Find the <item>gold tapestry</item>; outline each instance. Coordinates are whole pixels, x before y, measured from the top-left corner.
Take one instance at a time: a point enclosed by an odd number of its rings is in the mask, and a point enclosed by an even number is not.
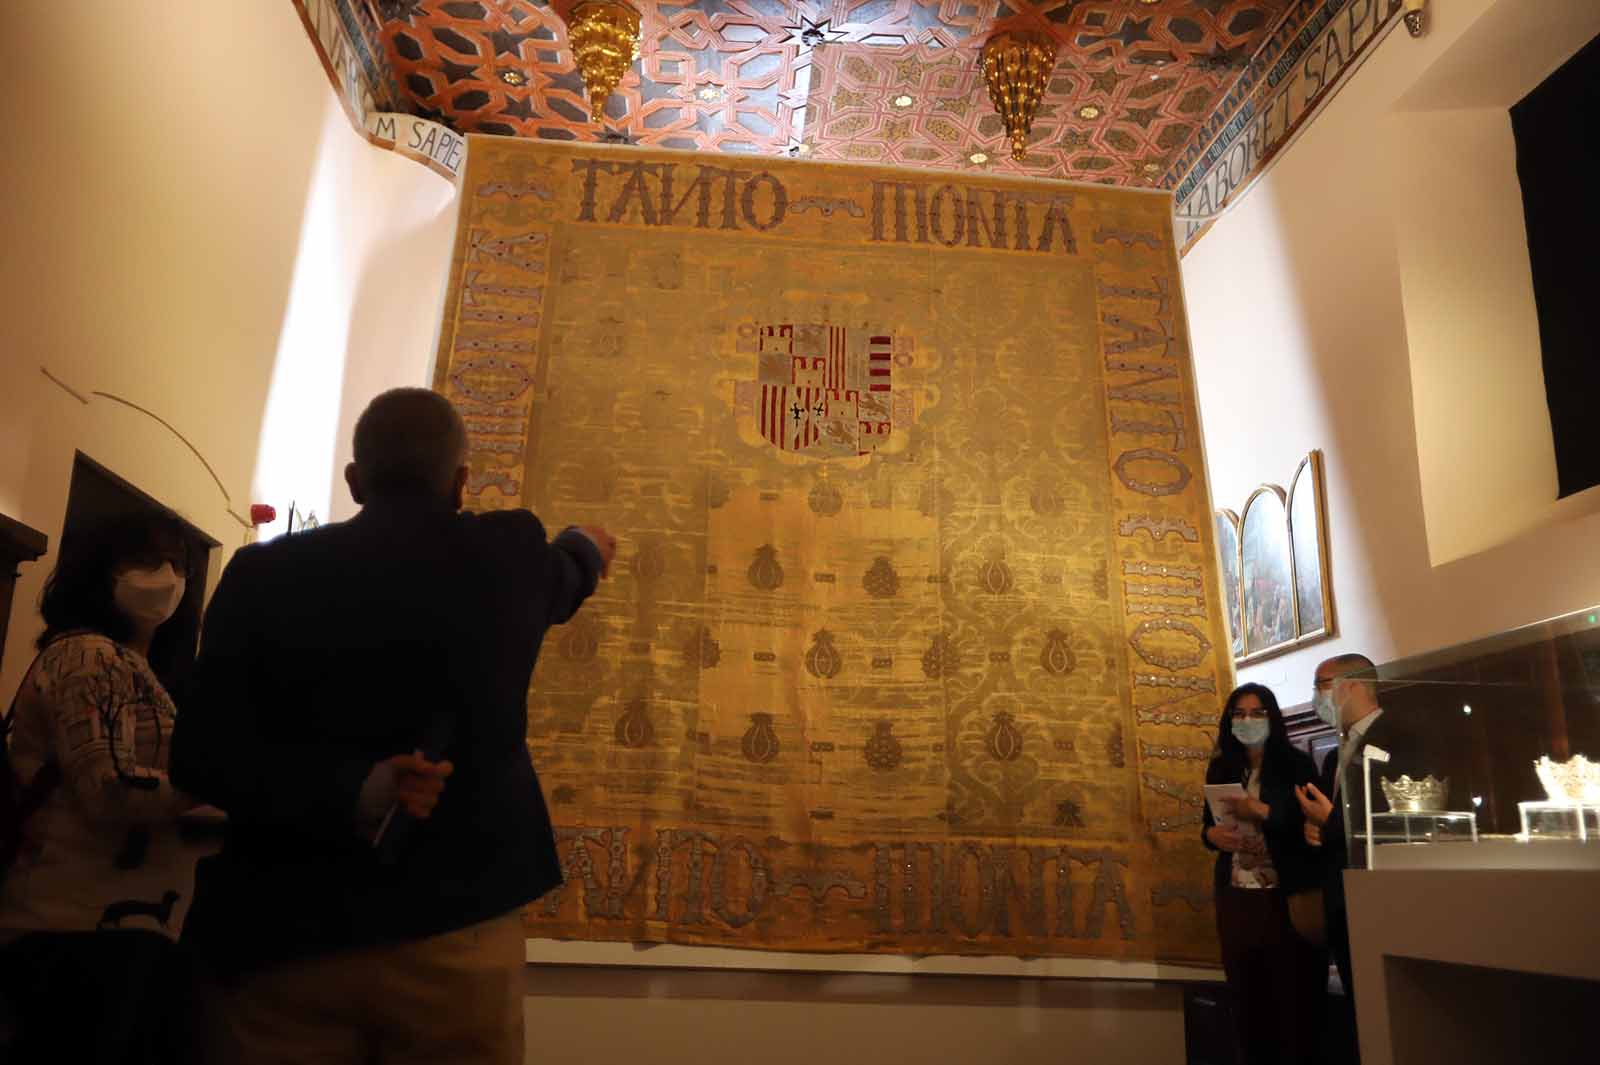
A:
[[[529,934],[560,938],[680,942],[791,950],[1048,955],[1215,961],[1208,856],[1199,845],[1200,789],[1228,667],[1168,198],[1136,191],[992,178],[486,138],[472,139],[436,384],[466,416],[471,442],[470,506],[531,506],[548,524],[603,523],[622,541],[613,573],[574,622],[549,634],[530,692],[528,741],[557,825],[566,885],[528,910]]]

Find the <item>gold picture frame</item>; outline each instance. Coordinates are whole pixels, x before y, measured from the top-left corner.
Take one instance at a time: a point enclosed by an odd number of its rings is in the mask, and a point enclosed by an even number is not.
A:
[[[1229,509],[1220,509],[1214,512],[1215,540],[1219,558],[1219,584],[1224,600],[1224,621],[1230,640],[1230,655],[1236,661],[1244,655],[1242,620],[1243,616],[1241,568],[1240,520],[1238,514]]]
[[[1297,466],[1288,488],[1265,483],[1252,492],[1239,514],[1223,508],[1215,512],[1220,578],[1228,601],[1224,612],[1236,664],[1243,667],[1336,635],[1327,535],[1325,481],[1322,452],[1312,449]]]
[[[1326,512],[1325,481],[1322,453],[1314,449],[1302,459],[1291,482],[1288,505],[1292,555],[1295,572],[1297,641],[1301,644],[1335,636]],[[1308,617],[1308,603],[1315,606],[1316,614]],[[1315,586],[1308,583],[1306,577],[1315,577]],[[1305,500],[1304,513],[1299,508],[1300,500]]]

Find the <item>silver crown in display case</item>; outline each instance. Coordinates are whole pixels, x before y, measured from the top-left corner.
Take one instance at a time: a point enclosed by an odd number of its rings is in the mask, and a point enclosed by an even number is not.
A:
[[[1551,803],[1583,804],[1600,804],[1600,762],[1591,762],[1581,753],[1564,762],[1556,762],[1546,755],[1534,763],[1536,773]]]
[[[1403,775],[1396,781],[1380,777],[1380,785],[1391,811],[1399,813],[1417,813],[1440,812],[1445,811],[1449,778],[1437,779],[1431,775],[1415,780],[1407,775]]]

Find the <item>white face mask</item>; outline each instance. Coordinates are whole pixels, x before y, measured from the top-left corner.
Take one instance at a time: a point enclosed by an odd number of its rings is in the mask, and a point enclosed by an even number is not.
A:
[[[1247,747],[1259,747],[1267,741],[1270,730],[1270,723],[1265,719],[1250,719],[1234,718],[1231,723],[1231,727],[1234,737]]]
[[[1339,714],[1331,690],[1320,690],[1315,692],[1313,706],[1314,711],[1319,719],[1331,728],[1339,728]]]
[[[116,578],[113,595],[115,605],[130,620],[145,625],[158,626],[172,617],[183,598],[186,588],[186,578],[178,574],[172,564],[168,563],[154,569],[138,569],[128,570]]]

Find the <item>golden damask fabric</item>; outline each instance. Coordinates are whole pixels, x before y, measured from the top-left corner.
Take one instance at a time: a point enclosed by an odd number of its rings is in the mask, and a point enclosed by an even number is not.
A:
[[[1228,668],[1168,199],[1127,190],[781,161],[473,138],[436,382],[468,419],[474,507],[530,506],[551,524],[602,523],[622,539],[614,574],[574,622],[550,634],[529,695],[529,744],[552,805],[567,884],[528,911],[530,934],[563,938],[666,941],[789,950],[1052,955],[1215,961],[1208,857],[1199,846],[1200,784]]]

